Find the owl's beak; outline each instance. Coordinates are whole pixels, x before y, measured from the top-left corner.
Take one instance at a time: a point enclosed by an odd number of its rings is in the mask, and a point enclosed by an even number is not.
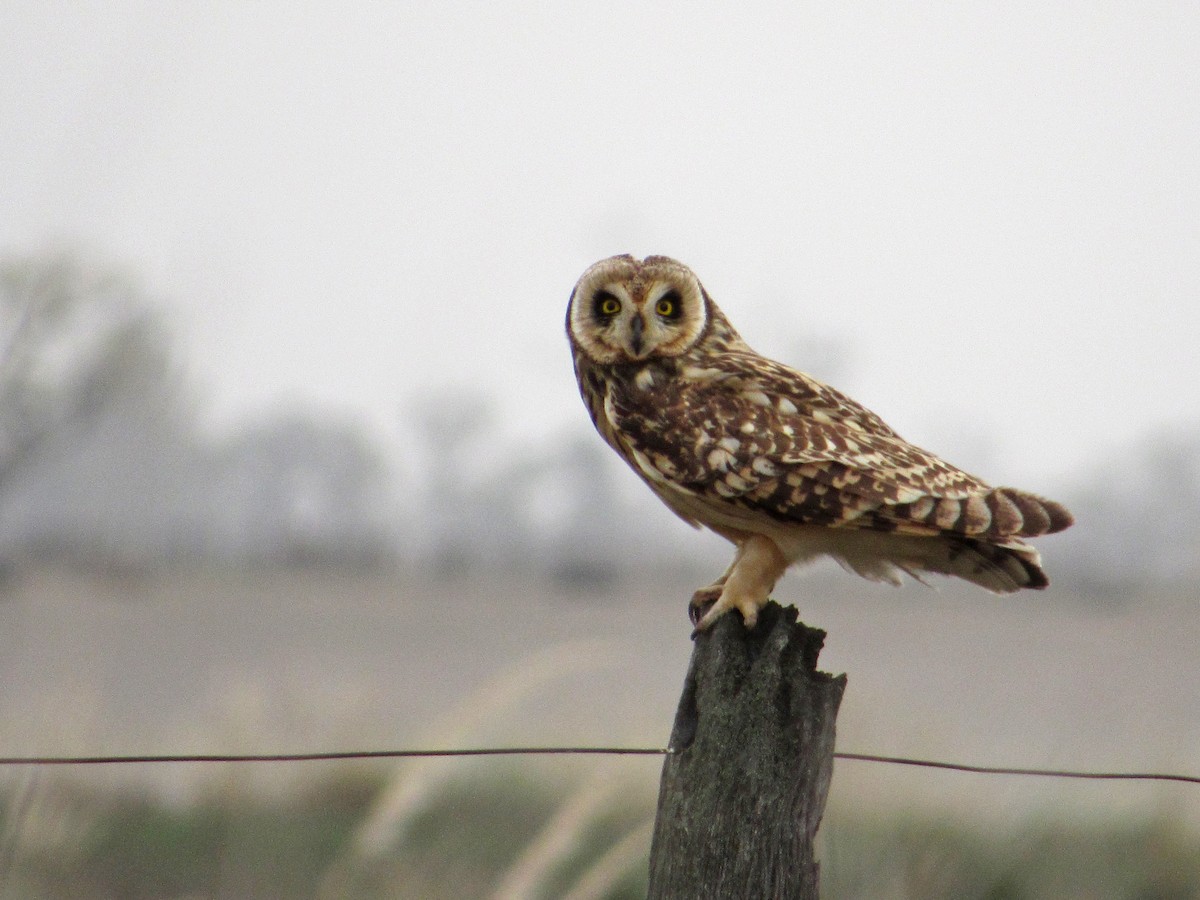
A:
[[[643,338],[645,323],[640,315],[635,315],[632,320],[630,326],[631,335],[630,338],[630,346],[635,357],[640,357],[643,349]]]

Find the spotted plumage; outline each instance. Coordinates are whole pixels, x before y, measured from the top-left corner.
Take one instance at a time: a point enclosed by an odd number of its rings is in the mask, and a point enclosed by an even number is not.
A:
[[[897,583],[902,572],[919,578],[924,571],[957,576],[1001,593],[1048,584],[1037,551],[1021,539],[1062,530],[1073,522],[1069,512],[1057,503],[1013,488],[993,487],[903,440],[876,415],[817,379],[756,354],[737,333],[688,268],[670,258],[618,256],[589,267],[573,290],[566,324],[581,393],[597,430],[670,508],[692,525],[708,527],[737,545],[734,562],[719,580],[695,593],[692,606],[702,630],[729,609],[739,608],[749,627],[786,567],[826,554],[866,578]]]

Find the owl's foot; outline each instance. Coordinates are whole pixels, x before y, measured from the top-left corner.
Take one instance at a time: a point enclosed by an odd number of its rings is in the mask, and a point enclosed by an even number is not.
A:
[[[770,593],[789,564],[775,543],[762,535],[752,535],[741,543],[734,563],[723,585],[714,585],[697,592],[692,601],[693,616],[698,613],[702,604],[709,601],[714,588],[720,587],[720,593],[699,619],[692,618],[695,624],[694,636],[709,629],[718,618],[735,608],[741,613],[745,627],[750,630],[757,624],[758,611],[768,603]]]
[[[741,613],[744,625],[747,630],[753,629],[757,622],[758,611],[767,603],[769,598],[764,596],[760,602],[753,598],[744,598],[739,601],[728,596],[728,592],[723,592],[722,596],[708,606],[707,610],[701,616],[696,607],[691,607],[695,628],[692,634],[693,638],[710,629],[717,619],[731,610],[736,609]]]
[[[724,580],[700,589],[695,592],[689,603],[688,612],[689,618],[693,626],[697,626],[704,616],[719,599],[724,589]]]

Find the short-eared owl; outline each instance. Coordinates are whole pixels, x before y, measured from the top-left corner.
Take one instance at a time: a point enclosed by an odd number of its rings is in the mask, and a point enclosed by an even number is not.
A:
[[[705,526],[737,546],[732,564],[716,582],[694,593],[691,615],[701,631],[727,611],[737,608],[750,628],[784,570],[825,553],[864,578],[898,584],[902,572],[918,578],[926,572],[957,576],[999,593],[1048,585],[1037,550],[1020,539],[1060,531],[1074,522],[1061,504],[1011,488],[990,486],[903,440],[875,414],[818,380],[759,355],[744,342],[687,267],[665,256],[638,259],[624,254],[590,266],[574,288],[567,311],[567,329],[581,394],[597,430],[669,508],[693,526]]]

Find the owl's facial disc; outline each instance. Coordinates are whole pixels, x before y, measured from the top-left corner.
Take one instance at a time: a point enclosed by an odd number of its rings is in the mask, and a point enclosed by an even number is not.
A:
[[[633,292],[627,283],[606,283],[597,290],[592,300],[593,332],[597,343],[617,356],[613,361],[642,361],[652,356],[675,336],[673,332],[678,315],[674,312],[678,304],[658,296],[668,294],[677,297],[679,293],[669,285],[651,284],[644,291]],[[659,309],[668,309],[672,315],[662,316]]]
[[[644,263],[626,256],[601,261],[584,273],[573,294],[568,319],[570,334],[594,361],[607,364],[642,361],[656,357],[677,356],[688,350],[700,336],[707,322],[706,304],[699,283],[685,266],[664,257],[650,257]]]
[[[683,349],[672,350],[680,341],[680,326],[682,315],[682,300],[680,292],[672,281],[647,284],[628,321],[627,331],[623,333],[627,355],[634,360],[641,360],[657,355],[675,355]]]

